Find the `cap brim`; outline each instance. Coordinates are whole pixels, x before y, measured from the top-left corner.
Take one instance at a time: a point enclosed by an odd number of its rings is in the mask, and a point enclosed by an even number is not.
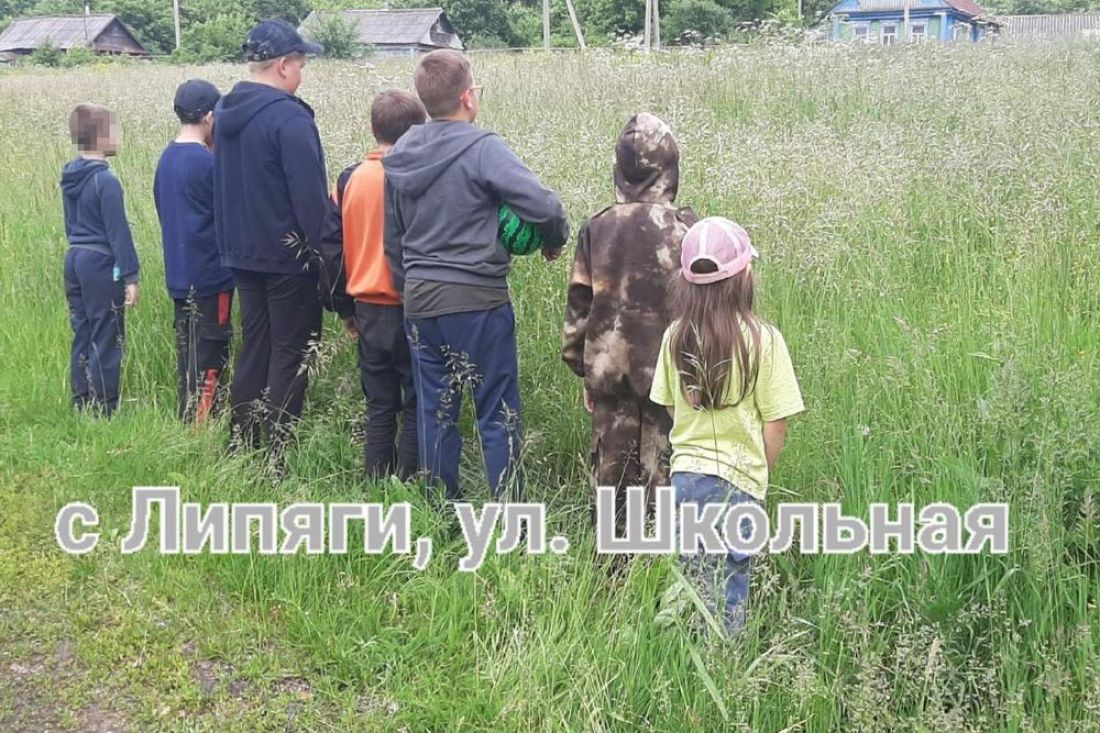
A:
[[[316,43],[307,41],[303,41],[298,50],[302,53],[313,56],[324,55],[324,49],[323,45]]]

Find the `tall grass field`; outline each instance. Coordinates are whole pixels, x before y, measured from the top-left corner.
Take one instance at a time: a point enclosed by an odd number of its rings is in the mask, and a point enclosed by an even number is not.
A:
[[[548,505],[549,532],[572,540],[565,555],[491,554],[476,574],[457,571],[466,543],[416,486],[362,478],[362,405],[353,342],[330,315],[286,477],[274,482],[258,457],[227,457],[228,423],[187,428],[176,421],[174,334],[151,190],[157,156],[176,131],[171,98],[180,80],[201,75],[228,89],[245,67],[104,66],[65,72],[10,70],[0,77],[0,731],[661,731],[1071,732],[1100,730],[1100,45],[995,45],[909,48],[758,47],[668,55],[474,56],[475,74],[486,89],[480,123],[499,132],[565,203],[574,226],[613,201],[611,161],[618,132],[631,112],[652,111],[670,123],[682,148],[681,204],[743,223],[758,249],[758,310],[786,336],[808,408],[792,425],[767,501],[773,521],[780,502],[840,502],[846,514],[868,519],[870,503],[1010,504],[1008,554],[763,554],[754,567],[749,627],[735,640],[694,632],[690,617],[663,622],[658,600],[675,578],[675,563],[666,555],[637,556],[616,569],[595,552],[587,465],[590,430],[579,383],[558,358],[571,249],[560,261],[518,260],[510,280],[517,312],[530,500]],[[109,422],[78,416],[70,409],[60,168],[71,156],[66,113],[83,100],[107,104],[119,114],[123,148],[111,164],[121,180],[143,267],[141,301],[128,315],[121,411]],[[435,555],[422,573],[404,555],[161,555],[154,540],[141,552],[122,555],[134,486],[179,486],[184,502],[413,502],[413,534],[434,536]],[[310,63],[300,95],[315,108],[331,177],[370,147],[369,104],[385,86],[411,87],[412,59],[359,65],[319,60]],[[60,551],[52,532],[57,511],[70,501],[86,501],[100,510],[100,545],[79,558]],[[467,431],[465,474],[472,502],[488,500],[473,434]]]

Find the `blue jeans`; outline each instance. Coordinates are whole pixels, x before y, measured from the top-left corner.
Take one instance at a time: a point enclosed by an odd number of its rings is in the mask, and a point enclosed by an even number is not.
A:
[[[738,632],[745,625],[752,555],[730,550],[724,555],[706,554],[701,546],[696,554],[681,554],[680,561],[685,577],[692,581],[710,612],[716,616],[718,606],[724,599],[724,614],[726,629],[731,632]],[[709,503],[724,503],[732,507],[738,504],[750,502],[761,504],[758,500],[721,478],[705,474],[676,472],[671,475],[671,482],[676,494],[677,511],[684,503],[693,503],[701,507]],[[752,521],[743,517],[740,528],[742,538],[749,539]],[[719,537],[724,535],[719,523]]]
[[[410,347],[417,400],[417,418],[420,470],[425,471],[430,482],[443,484],[448,501],[461,498],[459,469],[462,441],[458,425],[463,390],[469,389],[473,396],[485,468],[494,500],[500,500],[506,490],[513,490],[509,500],[517,500],[523,496],[522,478],[518,470],[523,435],[521,422],[514,312],[510,303],[490,310],[458,313],[426,318],[406,319],[405,327]]]
[[[82,248],[70,248],[66,255],[64,267],[64,282],[71,326],[74,334],[71,350],[70,371],[74,407],[93,408],[105,415],[113,414],[119,404],[120,376],[125,334],[124,283],[114,277],[114,258],[110,255]]]

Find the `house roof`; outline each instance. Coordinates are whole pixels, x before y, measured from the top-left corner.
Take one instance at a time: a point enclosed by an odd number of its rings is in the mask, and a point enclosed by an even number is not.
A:
[[[359,43],[366,45],[419,45],[462,50],[463,46],[442,8],[425,8],[421,9],[404,9],[344,10],[339,13],[358,28]],[[300,32],[308,32],[310,26],[324,13],[313,10],[300,26]],[[438,23],[438,33],[431,33]]]
[[[4,51],[31,50],[36,49],[48,41],[59,48],[67,50],[71,48],[91,44],[114,24],[118,25],[133,44],[132,49],[118,48],[117,50],[130,50],[148,52],[142,45],[114,14],[92,14],[90,15],[42,16],[14,20],[0,35],[0,52]],[[114,42],[110,46],[118,46]]]
[[[903,12],[907,7],[911,11],[937,12],[945,10],[952,10],[961,15],[973,18],[988,16],[988,12],[972,0],[841,0],[830,12],[830,14],[846,14],[894,12]]]
[[[997,17],[1002,27],[1002,35],[1006,37],[1084,37],[1092,35],[1100,35],[1100,13],[1069,13],[1065,14],[1014,15]]]
[[[964,14],[974,17],[978,17],[987,15],[987,11],[972,0],[945,0],[947,5]]]

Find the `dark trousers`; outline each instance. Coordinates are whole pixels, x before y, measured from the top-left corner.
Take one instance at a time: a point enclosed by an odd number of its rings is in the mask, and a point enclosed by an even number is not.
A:
[[[673,421],[666,408],[624,389],[619,394],[598,394],[593,397],[592,430],[592,459],[596,486],[614,486],[616,490],[616,525],[620,536],[625,529],[626,488],[633,486],[646,486],[647,505],[652,506],[656,487],[669,485],[669,463],[671,455],[669,436]]]
[[[395,474],[404,481],[417,471],[417,432],[416,399],[408,343],[404,329],[403,307],[399,305],[384,305],[356,302],[354,319],[358,333],[358,354],[361,383],[366,402],[365,435],[365,466],[367,475],[374,477]],[[398,435],[398,416],[402,416],[402,427]]]
[[[173,299],[177,355],[178,389],[179,396],[178,417],[184,421],[202,423],[212,414],[221,401],[221,395],[224,390],[220,383],[220,377],[228,363],[232,332],[231,319],[232,290],[208,296],[192,296],[185,299]]]
[[[74,335],[71,351],[70,368],[73,403],[78,408],[94,408],[109,416],[119,406],[120,374],[125,335],[124,300],[124,283],[113,276],[114,260],[111,255],[79,248],[69,248],[64,265],[64,281],[71,325]]]
[[[234,268],[241,313],[242,339],[231,389],[234,440],[246,447],[258,447],[264,433],[276,448],[281,448],[289,437],[291,427],[302,411],[308,376],[303,364],[313,342],[319,341],[322,322],[322,312],[317,293],[317,278],[315,274],[290,275],[262,273]]]
[[[491,310],[444,315],[437,317],[406,320],[415,378],[421,468],[433,482],[443,483],[448,501],[460,498],[459,466],[462,442],[458,427],[463,389],[472,390],[485,467],[493,497],[499,501],[507,489],[515,500],[523,496],[522,477],[518,471],[522,442],[514,311],[510,303]]]

